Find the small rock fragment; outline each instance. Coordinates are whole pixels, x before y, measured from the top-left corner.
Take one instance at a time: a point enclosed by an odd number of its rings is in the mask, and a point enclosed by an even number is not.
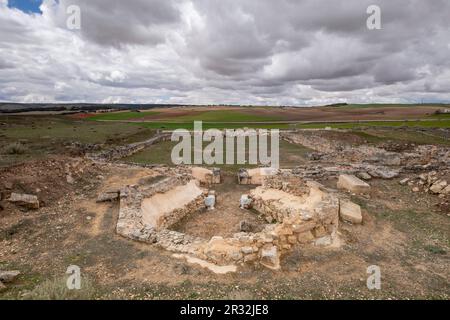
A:
[[[340,189],[345,189],[352,192],[357,193],[366,193],[370,191],[370,185],[355,176],[351,175],[347,175],[345,174],[339,176],[339,181],[338,179],[337,187]]]
[[[25,194],[12,193],[8,201],[16,204],[30,209],[39,209],[39,201],[37,197],[38,196]]]
[[[0,282],[5,283],[9,283],[15,280],[20,274],[20,272],[16,270],[12,270],[14,271],[0,271]]]

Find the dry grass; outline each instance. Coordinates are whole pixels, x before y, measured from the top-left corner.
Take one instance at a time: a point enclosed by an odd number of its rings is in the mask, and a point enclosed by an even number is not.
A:
[[[28,150],[28,148],[22,144],[17,142],[14,142],[4,147],[2,151],[4,151],[1,153],[6,154],[12,155],[25,154]]]
[[[35,300],[83,300],[94,299],[96,294],[96,290],[93,285],[92,281],[86,278],[82,278],[81,285],[81,289],[78,290],[74,289],[72,290],[67,287],[66,283],[67,277],[60,277],[47,280],[36,286],[29,296],[25,297],[28,299]]]

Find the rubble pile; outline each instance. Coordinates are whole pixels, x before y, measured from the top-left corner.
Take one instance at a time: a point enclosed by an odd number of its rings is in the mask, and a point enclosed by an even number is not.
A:
[[[450,195],[450,186],[449,181],[445,178],[445,174],[440,174],[436,171],[429,171],[431,172],[421,174],[413,177],[403,179],[398,182],[402,185],[408,185],[413,192],[423,192],[438,195],[443,198]]]

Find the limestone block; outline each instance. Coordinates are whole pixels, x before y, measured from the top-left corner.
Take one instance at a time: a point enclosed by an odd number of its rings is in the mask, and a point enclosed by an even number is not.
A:
[[[221,182],[221,172],[220,168],[213,168],[212,171],[212,183],[215,184],[220,184]]]
[[[249,195],[242,195],[240,199],[240,208],[243,209],[248,209],[252,208],[253,200]]]
[[[447,187],[447,181],[443,180],[438,180],[430,187],[430,191],[432,191],[434,193],[440,193],[443,189]]]
[[[340,216],[342,220],[355,224],[361,224],[362,222],[362,217],[361,210],[360,206],[352,202],[343,200],[341,201],[340,202]]]
[[[317,246],[328,246],[332,244],[332,239],[330,235],[326,235],[328,236],[325,236],[315,240],[314,244]]]
[[[340,175],[338,180],[337,187],[340,189],[344,189],[350,191],[354,193],[366,193],[370,191],[370,185],[358,178],[352,175],[348,175],[344,174],[345,175]]]
[[[249,254],[252,254],[254,251],[252,247],[246,246],[247,247],[242,247],[241,249],[242,253],[247,254],[245,255]]]
[[[97,198],[96,202],[103,202],[114,201],[118,199],[119,197],[119,192],[117,191],[113,192],[106,192],[99,194],[98,198]]]
[[[37,197],[38,196],[25,194],[12,193],[9,199],[7,200],[20,206],[22,206],[31,209],[39,209],[39,201]]]
[[[11,282],[20,275],[20,272],[15,270],[13,271],[0,271],[0,282],[7,283]]]
[[[297,237],[298,236],[292,235],[290,236],[288,236],[287,241],[288,239],[288,243],[292,244],[296,244],[298,240]]]
[[[313,228],[313,233],[316,238],[319,238],[325,236],[327,234],[326,230],[323,226],[319,226],[314,229]]]
[[[210,195],[205,198],[204,203],[207,208],[207,209],[212,210],[214,209],[216,201],[216,197],[214,195]]]
[[[307,231],[298,234],[298,242],[303,244],[311,242],[314,238],[314,237],[311,231]]]
[[[255,253],[251,254],[249,254],[245,255],[243,260],[245,261],[243,262],[253,262],[257,260],[258,259],[258,255]]]
[[[440,193],[442,194],[446,194],[446,195],[450,194],[450,185],[447,186],[447,187],[443,189]]]
[[[308,221],[300,224],[295,224],[292,226],[293,232],[297,233],[301,233],[312,230],[316,225],[316,222],[312,221]]]

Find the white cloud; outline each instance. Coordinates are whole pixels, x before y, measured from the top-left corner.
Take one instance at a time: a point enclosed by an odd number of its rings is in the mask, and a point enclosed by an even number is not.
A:
[[[450,2],[446,0],[423,1],[353,0],[330,1],[318,0],[281,1],[261,0],[197,0],[95,0],[43,0],[42,15],[24,13],[7,7],[7,0],[0,1],[0,100],[23,102],[68,102],[189,103],[219,103],[291,105],[343,102],[405,102],[423,99],[449,101],[450,55]],[[378,4],[382,10],[382,30],[370,31],[366,28],[366,9],[369,4]],[[81,31],[66,30],[66,8],[69,3],[79,5],[81,9]]]

